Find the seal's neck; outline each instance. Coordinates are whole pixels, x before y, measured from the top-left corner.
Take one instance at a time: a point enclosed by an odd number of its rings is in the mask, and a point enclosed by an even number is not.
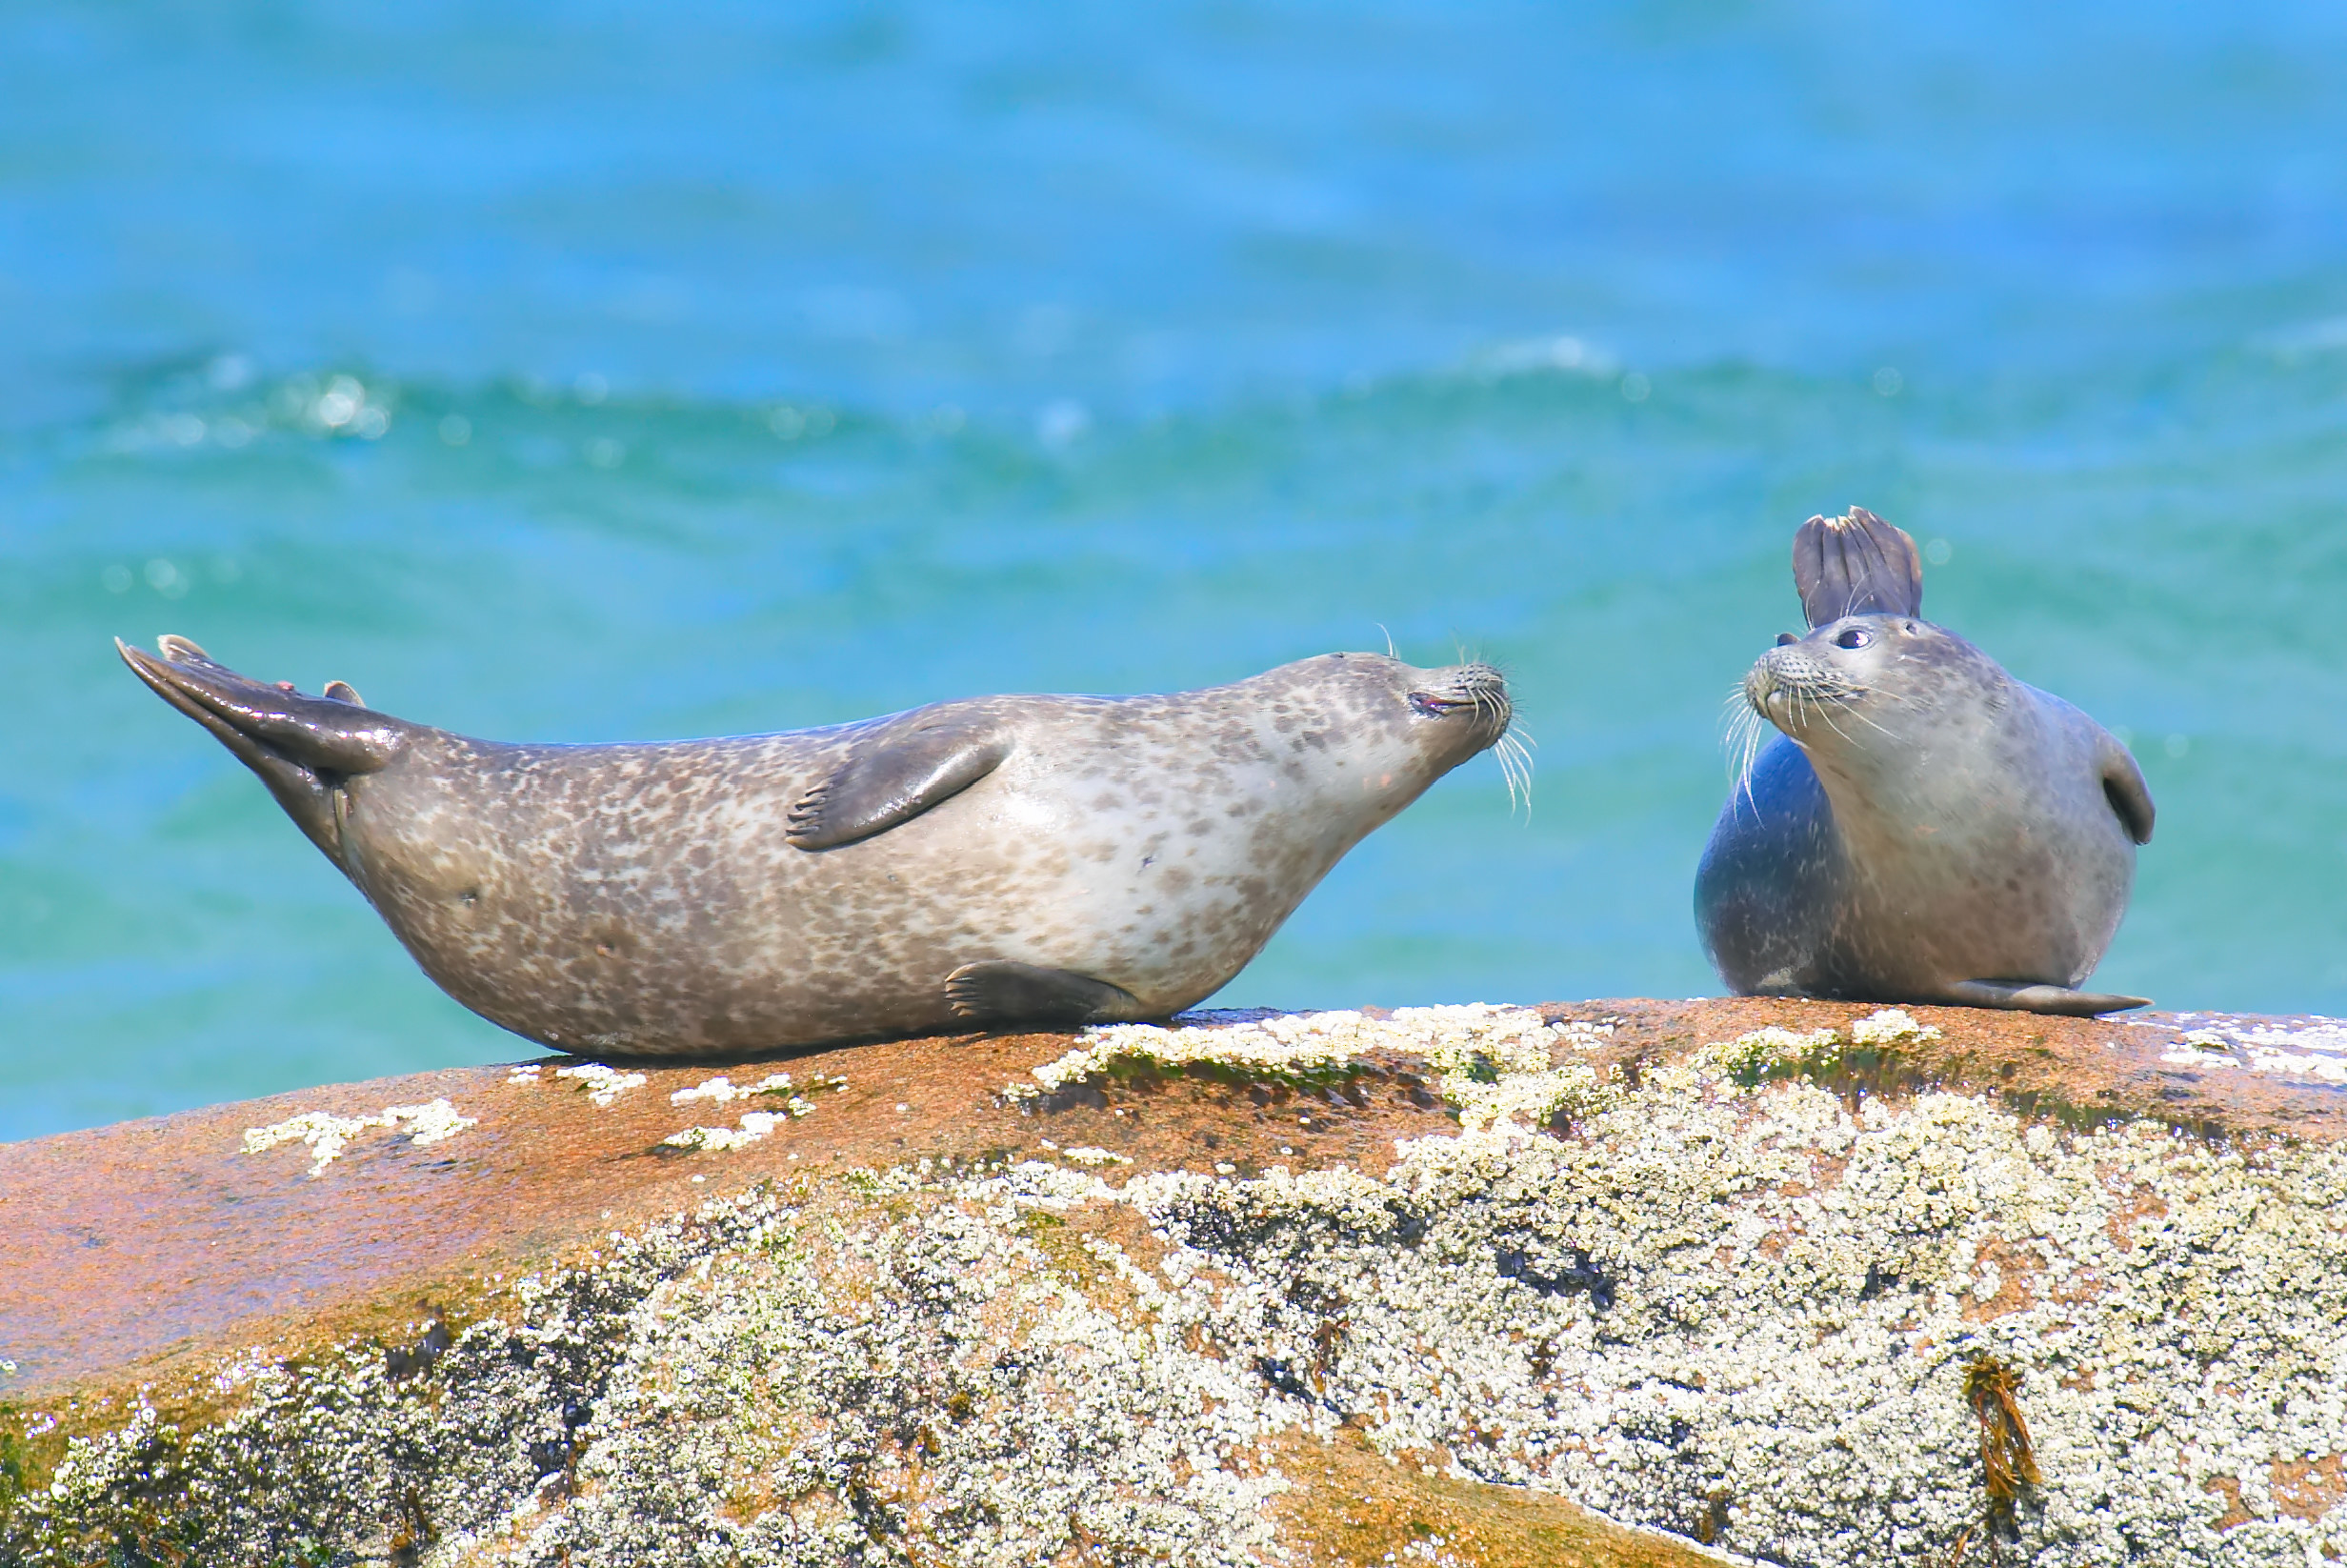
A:
[[[1910,854],[1919,846],[1934,846],[1957,854],[1981,834],[1996,832],[1996,824],[2016,803],[2000,799],[2013,769],[2000,763],[2016,753],[2036,751],[2032,707],[2015,700],[2010,678],[1997,670],[1993,681],[1972,683],[1958,693],[1940,692],[1938,701],[1863,699],[1837,713],[1833,725],[1810,725],[1800,742],[1832,806],[1837,829],[1861,856],[1870,847]]]

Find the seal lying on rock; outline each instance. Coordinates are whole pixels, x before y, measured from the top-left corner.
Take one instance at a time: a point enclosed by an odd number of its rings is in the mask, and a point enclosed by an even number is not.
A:
[[[515,745],[472,740],[370,710],[340,681],[319,697],[238,676],[185,639],[164,636],[157,655],[118,644],[134,673],[252,768],[302,830],[369,899],[429,975],[460,1002],[508,1029],[565,1051],[646,1055],[727,1055],[858,1037],[1027,1023],[1059,1025],[1163,1017],[1197,1002],[1234,976],[1346,851],[1507,730],[1512,709],[1499,673],[1479,663],[1426,672],[1376,654],[1336,653],[1302,661],[1230,686],[1161,697],[1010,695],[947,702],[869,721],[770,735],[635,745]]]
[[[1921,618],[1921,569],[1911,537],[1865,511],[1840,518],[1812,518],[1795,534],[1795,580],[1811,632],[1785,635],[1747,673],[1741,690],[1753,713],[1782,731],[1747,767],[1719,816],[1698,871],[1695,905],[1705,950],[1735,993],[1973,1005],[2084,1015],[2145,1005],[2146,998],[2077,991],[2115,935],[2131,892],[2136,846],[2151,839],[2155,808],[2136,762],[2118,740],[2074,706],[2016,680],[1971,643]]]

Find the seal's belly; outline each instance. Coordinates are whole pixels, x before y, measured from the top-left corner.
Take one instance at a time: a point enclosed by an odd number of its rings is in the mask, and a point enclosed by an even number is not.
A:
[[[1938,843],[1908,843],[1898,854],[1854,846],[1848,901],[1823,959],[1826,970],[1921,995],[1945,982],[1976,980],[2026,981],[2074,987],[2092,971],[2116,932],[2132,882],[2133,854],[2117,829],[2082,812],[2072,814],[2034,812],[2013,818],[1949,825]]]
[[[505,1026],[565,1048],[619,1052],[746,1051],[858,1035],[949,1030],[955,1024],[943,983],[962,964],[1001,959],[1092,975],[1170,1009],[1210,994],[1248,960],[1352,841],[1283,813],[1275,783],[1220,776],[1214,791],[1161,789],[1143,800],[1096,781],[1009,768],[908,823],[862,842],[809,853],[783,836],[788,808],[827,767],[825,755],[761,755],[722,771],[643,748],[597,756],[594,769],[468,780],[442,768],[370,779],[354,792],[344,833],[354,878],[428,974],[460,1001]]]

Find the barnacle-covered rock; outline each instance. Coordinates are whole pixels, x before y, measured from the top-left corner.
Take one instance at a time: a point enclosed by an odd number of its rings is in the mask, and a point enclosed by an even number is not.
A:
[[[2125,1022],[1744,999],[1193,1016],[1176,1028],[867,1046],[749,1068],[596,1070],[552,1061],[342,1087],[0,1148],[0,1561],[34,1564],[1639,1563],[1961,1564],[2303,1563],[2347,1553],[2347,1115],[2334,1104],[2347,1034],[2315,1019],[2141,1018]]]

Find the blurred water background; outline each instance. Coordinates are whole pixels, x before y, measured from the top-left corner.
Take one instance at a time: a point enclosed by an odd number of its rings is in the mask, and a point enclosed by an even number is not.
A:
[[[493,738],[649,738],[797,727],[997,690],[1122,692],[1199,687],[1330,649],[1397,648],[1423,664],[1475,651],[1509,669],[1540,759],[1529,817],[1480,758],[1353,854],[1221,1001],[1304,1006],[1712,992],[1689,914],[1692,869],[1725,790],[1721,700],[1795,609],[1785,560],[1791,529],[1812,512],[1865,503],[1930,543],[1929,612],[2131,738],[2161,807],[2133,911],[2097,981],[2187,1008],[2347,1011],[2347,11],[2324,5],[1374,4],[964,5],[30,4],[0,15],[0,1139],[318,1082],[531,1054],[440,995],[240,766],[118,666],[109,638],[178,631],[256,677],[352,681],[376,707]]]

